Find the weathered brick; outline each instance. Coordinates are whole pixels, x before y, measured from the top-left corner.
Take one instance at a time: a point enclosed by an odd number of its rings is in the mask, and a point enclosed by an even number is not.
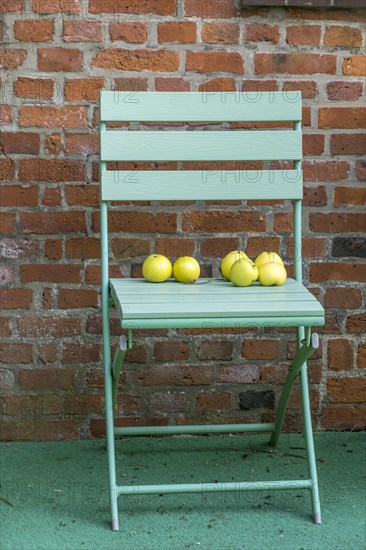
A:
[[[312,231],[321,232],[363,232],[366,226],[366,214],[362,213],[341,213],[332,212],[328,213],[310,213],[309,226]]]
[[[76,231],[86,231],[85,213],[73,211],[74,212],[21,212],[20,217],[20,224],[22,232],[27,233],[50,234],[62,234],[67,232],[72,233]]]
[[[1,13],[12,13],[21,12],[23,8],[24,0],[0,0],[0,9]]]
[[[219,411],[231,408],[232,395],[229,391],[224,392],[220,392],[216,391],[216,392],[205,393],[201,392],[196,394],[195,405],[196,410],[203,411]]]
[[[98,303],[98,294],[97,290],[91,289],[76,289],[60,288],[58,294],[58,300],[59,308],[63,309],[78,308],[93,307],[97,307]]]
[[[57,128],[82,128],[87,126],[86,117],[87,112],[86,107],[76,106],[67,106],[62,108],[51,106],[21,106],[19,114],[19,120],[20,126],[25,127],[35,126]]]
[[[305,45],[312,46],[319,46],[320,42],[321,31],[321,27],[318,25],[291,25],[286,27],[286,43],[292,46],[301,46]]]
[[[260,378],[260,367],[247,364],[249,365],[236,365],[228,364],[226,365],[220,365],[219,370],[218,377],[218,381],[224,383],[244,384],[258,382]]]
[[[6,391],[13,389],[15,382],[15,378],[13,372],[9,369],[4,368],[0,368],[0,385],[2,389],[3,392]]]
[[[14,83],[14,91],[16,96],[21,97],[40,99],[41,98],[52,98],[54,94],[54,82],[52,79],[23,77],[18,77]]]
[[[301,91],[303,99],[315,99],[318,94],[317,83],[311,80],[304,80],[306,81],[298,80],[288,81],[284,82],[282,87],[283,91],[290,91],[288,92],[297,91]]]
[[[80,336],[81,334],[81,322],[80,318],[74,317],[45,316],[41,317],[36,315],[19,318],[17,320],[17,324],[20,337],[25,338],[60,338]]]
[[[355,257],[366,258],[366,238],[358,237],[334,237],[332,245],[332,256],[341,258],[344,257]]]
[[[4,125],[10,124],[12,122],[13,116],[13,111],[11,106],[9,105],[0,105],[0,123]]]
[[[366,282],[366,272],[363,264],[359,263],[341,262],[336,262],[314,263],[310,264],[310,282],[336,281],[349,281]]]
[[[213,374],[212,367],[199,365],[197,366],[165,366],[156,366],[144,369],[138,377],[139,383],[143,385],[158,386],[166,386],[168,385],[175,386],[210,385],[213,381]]]
[[[360,48],[362,45],[362,34],[360,30],[354,27],[342,26],[331,26],[326,28],[324,36],[324,45],[327,46],[337,47],[354,48]]]
[[[11,212],[1,212],[0,215],[0,230],[2,234],[14,234],[15,232],[16,217],[15,213]]]
[[[154,349],[154,360],[159,362],[163,362],[185,360],[189,358],[190,349],[190,345],[184,342],[164,341],[155,342]]]
[[[168,78],[160,77],[155,79],[155,91],[190,91],[190,82],[185,80],[182,78]]]
[[[19,373],[19,384],[21,389],[30,390],[67,390],[73,388],[75,383],[75,370],[70,368],[62,368],[58,369],[52,368],[35,368],[31,369],[22,369]]]
[[[200,73],[221,72],[226,72],[230,73],[243,74],[244,70],[244,61],[239,52],[211,51],[187,51],[186,62],[186,70]]]
[[[39,134],[31,132],[7,132],[3,131],[0,136],[0,147],[6,155],[11,154],[38,154],[40,146],[40,139]]]
[[[238,23],[203,23],[201,31],[201,38],[203,42],[217,44],[215,43],[230,44],[238,44],[239,40],[239,35],[240,29]]]
[[[134,345],[133,348],[127,348],[124,360],[128,363],[145,363],[147,360],[147,352],[146,348],[142,345]]]
[[[38,48],[38,69],[42,71],[77,71],[82,69],[83,64],[82,62],[81,51],[75,48]]]
[[[361,369],[365,369],[366,367],[366,344],[361,344],[358,346],[357,357],[357,367]]]
[[[263,339],[257,340],[245,339],[242,346],[242,356],[247,359],[264,360],[270,360],[277,359],[279,355],[279,341],[275,340],[267,340]]]
[[[24,343],[2,343],[0,349],[0,362],[3,363],[12,363],[10,364],[25,363],[23,364],[31,363],[33,359],[33,348],[32,344]]]
[[[145,1],[137,0],[89,0],[89,13],[111,13],[115,14],[119,13],[134,14],[154,14],[163,16],[176,15],[176,0],[143,0]]]
[[[40,264],[32,265],[24,264],[20,266],[20,279],[22,283],[35,282],[35,281],[55,283],[81,283],[80,266],[63,264],[63,265]]]
[[[335,308],[356,309],[361,307],[362,301],[362,296],[360,288],[340,287],[332,287],[326,289],[325,293],[324,302],[324,306],[327,308]]]
[[[73,259],[95,259],[100,258],[100,240],[96,238],[92,237],[74,237],[66,240],[66,257]]]
[[[97,154],[99,151],[99,137],[97,133],[80,134],[78,133],[69,133],[65,135],[65,144],[64,149],[66,154],[88,155]]]
[[[24,288],[0,288],[0,300],[1,308],[6,309],[30,309],[32,305],[33,299],[33,290]]]
[[[366,181],[366,161],[356,161],[355,166],[355,172],[356,178],[360,181]]]
[[[0,257],[12,259],[27,258],[37,259],[39,250],[39,242],[35,240],[15,238],[2,238],[0,241]]]
[[[327,379],[327,393],[334,403],[356,403],[358,402],[363,403],[366,399],[366,378],[362,377],[357,377],[337,378],[333,377]]]
[[[346,76],[366,76],[366,55],[358,55],[360,56],[354,55],[356,56],[345,57],[342,63],[342,74]]]
[[[334,101],[355,101],[361,97],[363,90],[363,82],[350,82],[336,81],[332,81],[327,84],[327,95],[329,100]]]
[[[39,181],[58,182],[84,181],[85,177],[85,163],[80,160],[65,160],[27,159],[19,160],[19,181],[35,182]]]
[[[159,392],[150,394],[150,409],[155,412],[162,413],[171,413],[184,412],[187,408],[187,395],[183,392],[175,392],[170,391],[166,392]]]
[[[61,204],[61,194],[60,189],[50,187],[46,187],[44,191],[43,197],[41,203],[44,206],[49,206],[47,207],[56,206],[60,206]]]
[[[201,342],[198,347],[198,351],[197,355],[200,360],[230,360],[233,355],[233,342],[222,340],[224,341],[209,341]]]
[[[4,207],[8,206],[29,207],[38,205],[38,195],[39,191],[37,186],[28,186],[12,185],[10,186],[3,186],[1,192],[1,206]]]
[[[16,40],[30,42],[49,42],[53,40],[54,26],[53,21],[43,20],[33,21],[29,19],[27,20],[16,20],[13,27],[14,37]]]
[[[96,21],[81,20],[67,21],[65,20],[63,23],[63,32],[62,37],[63,41],[68,43],[75,42],[101,42],[103,38],[102,31],[102,27],[100,22]]]
[[[34,12],[42,14],[46,14],[59,13],[72,14],[76,15],[81,13],[81,7],[80,0],[32,0],[32,8]]]
[[[147,91],[148,87],[148,80],[145,78],[114,78],[115,86],[114,90],[123,91]]]
[[[135,22],[116,22],[110,23],[109,28],[109,32],[111,41],[123,41],[129,43],[142,43],[146,42],[148,35],[148,27],[147,23],[143,22],[133,21]]]
[[[66,199],[68,204],[72,206],[99,206],[99,186],[95,185],[83,185],[79,186],[75,185],[70,185],[65,189],[65,193]]]
[[[0,69],[7,70],[15,69],[22,65],[26,58],[27,54],[26,50],[22,49],[9,49],[0,50]]]
[[[255,55],[255,74],[301,74],[336,74],[336,55],[330,54],[302,53],[271,53],[257,52]]]
[[[178,70],[179,66],[179,53],[175,51],[163,50],[155,50],[141,49],[135,50],[115,49],[105,49],[96,55],[92,61],[92,66],[104,69],[111,69],[141,71],[166,72],[170,72]]]
[[[177,42],[182,43],[196,43],[197,24],[192,21],[183,21],[181,22],[162,22],[158,23],[158,42],[161,43]]]
[[[100,348],[99,344],[85,343],[64,343],[62,351],[62,359],[64,364],[87,363],[94,363],[99,361]]]
[[[320,155],[324,152],[325,138],[325,134],[303,134],[303,155]]]
[[[303,169],[304,181],[344,181],[348,179],[349,173],[349,164],[347,161],[335,160],[315,160],[305,160],[302,165]]]
[[[278,25],[272,25],[255,23],[251,23],[246,25],[244,35],[244,41],[248,42],[253,41],[253,42],[264,41],[271,42],[278,45],[280,38],[280,31]]]
[[[346,328],[348,332],[355,333],[365,333],[366,331],[366,315],[365,313],[362,313],[358,314],[348,315],[346,322]]]
[[[358,134],[335,134],[331,135],[330,142],[330,148],[331,154],[338,155],[359,155],[366,154],[366,134],[356,133]]]
[[[325,406],[323,409],[321,419],[324,429],[333,430],[346,430],[365,429],[366,407],[362,406]]]
[[[316,187],[305,187],[304,189],[303,206],[327,206],[327,194],[325,186],[320,185]]]
[[[54,364],[57,360],[57,352],[58,348],[56,344],[52,343],[50,344],[41,344],[39,347],[39,357],[40,361],[44,364]]]
[[[357,107],[353,108],[349,107],[320,107],[318,114],[318,128],[364,128],[366,124],[366,108],[362,107]]]
[[[344,338],[335,339],[329,340],[328,345],[328,367],[333,370],[353,370],[353,362],[354,348],[353,343],[351,340]]]

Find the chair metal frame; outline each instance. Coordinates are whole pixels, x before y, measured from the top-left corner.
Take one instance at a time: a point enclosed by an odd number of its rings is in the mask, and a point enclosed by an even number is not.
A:
[[[162,484],[155,485],[123,486],[117,483],[115,453],[115,436],[221,433],[236,432],[270,432],[270,445],[277,445],[292,388],[296,378],[300,377],[302,411],[308,462],[308,479],[272,481],[238,482],[220,483],[222,491],[294,489],[305,488],[311,492],[314,523],[321,523],[321,516],[308,387],[307,361],[319,344],[318,335],[311,332],[312,326],[324,325],[324,310],[302,285],[301,222],[302,195],[301,92],[284,95],[280,92],[245,93],[193,92],[102,92],[100,100],[100,214],[102,285],[103,350],[104,364],[106,422],[111,520],[112,530],[119,530],[118,509],[118,497],[122,495],[201,492],[217,491],[217,486],[210,483]],[[141,283],[150,284],[136,279],[109,279],[108,202],[114,200],[172,200],[193,199],[210,199],[289,199],[293,201],[294,223],[295,279],[292,283],[300,298],[306,295],[311,313],[300,309],[297,315],[288,313],[285,307],[273,317],[252,312],[250,316],[235,312],[209,313],[204,294],[198,296],[198,305],[194,314],[185,313],[180,318],[168,313],[168,306],[153,314],[154,305],[142,304]],[[287,375],[279,401],[275,421],[270,423],[215,425],[128,427],[114,427],[114,419],[119,377],[126,349],[132,346],[132,335],[135,328],[158,328],[201,327],[214,322],[224,323],[225,327],[240,326],[296,327],[298,348]],[[293,160],[294,170],[262,170],[256,179],[248,172],[247,179],[235,170],[233,185],[219,174],[211,178],[209,185],[198,179],[198,171],[149,171],[136,173],[129,171],[107,170],[107,162],[134,160],[267,160],[272,161]],[[293,122],[293,130],[225,131],[130,131],[108,130],[106,124],[113,121],[176,121]],[[110,319],[109,310],[112,304],[117,306],[122,328],[128,329],[128,339],[121,335],[113,360],[111,354]],[[175,293],[175,288],[171,282],[159,286],[159,292]],[[152,292],[156,285],[150,285],[148,292]],[[258,292],[266,291],[261,287]]]

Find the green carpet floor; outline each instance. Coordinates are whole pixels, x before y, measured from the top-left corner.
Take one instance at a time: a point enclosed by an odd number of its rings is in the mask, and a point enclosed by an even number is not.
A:
[[[366,546],[365,433],[316,433],[315,438],[318,467],[323,525],[314,525],[311,520],[310,495],[308,491],[222,493],[137,496],[119,497],[120,532],[110,531],[107,489],[107,462],[105,442],[101,440],[29,443],[4,443],[0,445],[1,459],[0,550],[40,549],[75,550],[159,550],[168,549],[253,550],[278,549],[301,550],[364,550]],[[168,438],[135,438],[117,441],[118,483],[203,482],[308,478],[303,437],[299,435],[282,435],[279,448],[271,453],[265,435],[236,435]]]

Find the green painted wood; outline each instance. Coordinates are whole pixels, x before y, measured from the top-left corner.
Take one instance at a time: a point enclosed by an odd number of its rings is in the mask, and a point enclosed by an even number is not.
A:
[[[124,92],[102,91],[100,98],[100,116],[102,121],[182,121],[186,122],[197,121],[263,121],[292,121],[301,120],[301,92],[188,92]]]
[[[210,200],[252,200],[301,199],[303,194],[302,172],[295,170],[245,170],[227,171],[211,170],[195,171],[106,171],[101,176],[101,199],[106,201],[115,200]]]
[[[101,146],[100,157],[102,161],[139,161],[157,161],[184,160],[188,161],[231,160],[297,160],[302,158],[302,136],[301,132],[286,130],[282,131],[264,131],[196,131],[192,132],[180,131],[107,131],[101,133]]]
[[[169,435],[192,434],[223,433],[238,432],[236,433],[253,432],[272,432],[275,427],[275,423],[252,423],[250,424],[219,424],[181,425],[159,426],[141,426],[115,427],[114,430],[115,435],[122,436],[134,435],[138,436],[145,435]]]

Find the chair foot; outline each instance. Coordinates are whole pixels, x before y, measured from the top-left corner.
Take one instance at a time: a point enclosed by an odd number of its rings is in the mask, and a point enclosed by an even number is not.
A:
[[[320,511],[319,513],[315,513],[313,517],[314,523],[316,524],[320,524],[322,523],[321,518],[321,516]]]
[[[113,519],[111,522],[112,530],[115,531],[119,531],[119,523],[118,519]]]

